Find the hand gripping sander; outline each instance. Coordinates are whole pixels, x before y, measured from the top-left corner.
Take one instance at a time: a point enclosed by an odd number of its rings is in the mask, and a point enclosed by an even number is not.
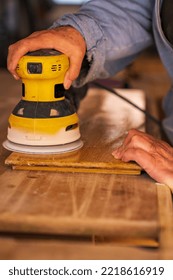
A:
[[[69,99],[65,98],[63,83],[65,74],[69,66],[69,61],[66,55],[54,50],[46,49],[32,52],[27,54],[20,59],[16,70],[19,76],[22,80],[22,97],[21,99],[14,109],[9,118],[9,124],[8,128],[7,139],[3,144],[6,149],[17,152],[42,154],[71,152],[82,147],[83,143],[80,138],[79,121],[75,108]]]

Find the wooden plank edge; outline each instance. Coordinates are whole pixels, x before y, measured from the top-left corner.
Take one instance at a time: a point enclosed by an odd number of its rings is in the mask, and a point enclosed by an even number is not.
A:
[[[113,238],[112,236],[112,238],[104,236],[93,236],[93,243],[98,244],[106,245],[111,244],[109,245],[114,246],[118,244],[120,245],[127,246],[143,247],[154,248],[158,249],[159,247],[159,243],[157,239],[143,238],[138,237],[132,238],[123,238],[119,237]]]
[[[142,170],[142,168],[138,165],[134,163],[127,163],[119,162],[115,163],[103,162],[95,162],[97,163],[91,162],[80,162],[76,163],[72,162],[68,163],[62,161],[57,162],[52,159],[51,161],[42,161],[41,159],[37,161],[31,160],[20,160],[22,161],[10,160],[6,159],[5,161],[5,165],[9,166],[10,165],[21,166],[25,165],[30,166],[48,166],[52,167],[77,168],[90,168],[109,169],[129,169]]]
[[[13,165],[11,166],[13,170],[23,170],[28,171],[26,170],[33,171],[46,171],[59,172],[66,173],[64,172],[77,173],[92,173],[109,174],[113,174],[117,175],[121,174],[128,175],[139,175],[141,174],[141,170],[135,169],[134,170],[130,169],[113,169],[95,168],[84,168],[62,167],[44,166],[33,166],[17,165]]]
[[[107,169],[107,168],[111,169],[115,168],[126,169],[134,169],[141,170],[142,168],[135,162],[130,162],[126,163],[121,161],[122,160],[118,160],[107,162],[102,161],[104,162],[95,161],[97,162],[91,161],[74,161],[72,160],[68,161],[60,159],[56,157],[57,155],[52,156],[50,155],[46,157],[39,157],[38,155],[34,155],[18,154],[13,152],[13,153],[8,156],[5,160],[5,165],[13,165],[18,166],[16,165],[40,166],[44,166],[63,167],[84,168],[102,168]]]
[[[157,184],[158,204],[158,209],[160,228],[160,234],[159,238],[160,246],[160,251],[161,259],[166,260],[173,259],[173,207],[172,194],[170,189],[167,185]]]

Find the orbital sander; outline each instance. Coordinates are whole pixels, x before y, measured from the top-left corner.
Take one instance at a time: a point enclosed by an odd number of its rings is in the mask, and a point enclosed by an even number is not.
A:
[[[57,51],[49,49],[44,49],[28,53],[20,59],[16,70],[19,76],[22,80],[22,97],[18,104],[15,107],[9,118],[9,124],[8,128],[7,139],[3,144],[6,149],[17,152],[37,154],[63,153],[78,150],[84,145],[80,138],[79,121],[75,108],[69,99],[65,98],[65,91],[63,84],[65,74],[69,67],[69,61],[67,56]]]

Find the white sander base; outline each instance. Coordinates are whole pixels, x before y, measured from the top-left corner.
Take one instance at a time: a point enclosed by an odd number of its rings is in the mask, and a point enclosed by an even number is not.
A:
[[[4,141],[3,143],[3,147],[8,150],[10,151],[22,153],[31,154],[59,154],[76,151],[76,150],[80,149],[83,145],[83,141],[80,139],[71,143],[59,145],[47,146],[34,146],[18,144],[12,142],[8,140]]]

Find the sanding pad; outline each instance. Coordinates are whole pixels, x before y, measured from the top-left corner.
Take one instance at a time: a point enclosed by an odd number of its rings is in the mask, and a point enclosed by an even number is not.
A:
[[[8,150],[15,152],[31,154],[59,154],[76,151],[76,150],[80,149],[83,145],[83,141],[79,139],[80,140],[75,141],[71,143],[61,145],[45,146],[33,146],[17,144],[7,140],[3,142],[3,147]]]

